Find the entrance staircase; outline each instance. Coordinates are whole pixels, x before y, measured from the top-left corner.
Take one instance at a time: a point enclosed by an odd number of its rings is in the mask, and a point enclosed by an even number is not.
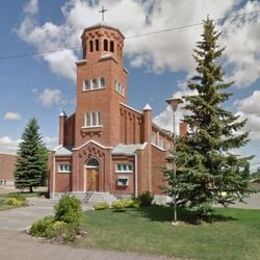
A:
[[[115,196],[114,196],[108,192],[87,192],[85,197],[84,202],[90,206],[93,206],[102,202],[106,202],[110,205],[111,205],[113,201],[117,200]]]

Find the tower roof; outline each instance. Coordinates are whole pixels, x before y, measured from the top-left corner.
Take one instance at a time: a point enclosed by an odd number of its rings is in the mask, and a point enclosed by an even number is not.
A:
[[[125,39],[124,35],[123,34],[120,30],[109,25],[104,23],[98,23],[98,24],[85,28],[82,34],[81,39],[85,33],[89,31],[96,30],[94,29],[99,29],[103,28],[111,30],[118,32],[123,39]]]

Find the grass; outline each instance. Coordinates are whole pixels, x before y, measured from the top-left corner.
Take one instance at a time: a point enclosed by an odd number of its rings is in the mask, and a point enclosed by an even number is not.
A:
[[[24,197],[25,198],[35,197],[39,197],[45,194],[45,192],[37,192],[39,191],[31,193],[29,192],[14,192],[4,193],[0,194],[0,200],[3,199],[7,198],[8,197],[12,197],[14,195],[18,195],[18,194]]]
[[[25,198],[35,197],[39,197],[45,193],[41,192],[35,192],[31,193],[27,192],[10,192],[8,193],[1,193],[0,196],[0,211],[16,208],[22,206],[5,205],[4,203],[5,199],[16,196],[21,196]]]
[[[6,210],[14,208],[17,208],[14,206],[6,205],[4,204],[4,200],[2,199],[0,199],[0,211]]]
[[[86,237],[77,242],[77,246],[85,248],[98,248],[106,250],[137,252],[149,254],[202,259],[259,259],[260,253],[259,240],[260,242],[260,210],[230,209],[218,208],[215,212],[214,223],[205,223],[198,225],[190,224],[192,219],[190,214],[183,210],[178,213],[182,221],[175,227],[171,226],[172,214],[172,209],[168,207],[163,207],[155,206],[150,208],[130,209],[121,212],[117,212],[112,210],[98,211],[89,211],[84,213],[83,222],[83,226],[88,232]]]

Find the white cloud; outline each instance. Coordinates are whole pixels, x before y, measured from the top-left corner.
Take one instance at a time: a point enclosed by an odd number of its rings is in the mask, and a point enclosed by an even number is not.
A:
[[[253,139],[260,140],[260,101],[259,103],[260,97],[260,91],[255,90],[252,94],[252,95],[244,99],[234,102],[237,107],[238,112],[236,113],[239,115],[243,118],[247,118],[246,130],[250,131],[250,138]]]
[[[5,117],[4,115],[4,119],[12,121],[16,121],[21,119],[21,115],[19,113],[15,112],[6,112]]]
[[[17,149],[18,145],[20,141],[21,140],[14,140],[10,138],[12,137],[7,136],[3,136],[1,137],[0,138],[0,152],[7,153],[15,153]]]
[[[110,8],[105,17],[107,23],[119,28],[127,36],[135,35],[183,25],[198,23],[209,14],[211,18],[229,17],[219,29],[224,31],[223,42],[228,47],[225,53],[225,66],[232,65],[230,75],[241,85],[247,85],[255,81],[259,76],[259,44],[259,13],[244,19],[238,18],[233,18],[237,11],[233,11],[234,7],[240,4],[240,13],[252,11],[260,8],[260,1],[249,1],[243,6],[240,1],[230,0],[209,1],[205,0],[190,1],[186,0],[143,1],[139,0],[109,0],[105,2]],[[17,31],[18,35],[29,44],[34,46],[40,51],[75,47],[80,45],[80,36],[83,29],[100,21],[99,6],[96,1],[69,0],[62,6],[61,11],[64,17],[64,24],[58,24],[47,22],[40,24],[35,15],[37,10],[37,1],[30,1],[33,11],[25,7],[25,16]],[[145,37],[134,38],[125,40],[125,52],[134,67],[145,67],[156,72],[165,70],[190,72],[194,70],[194,62],[191,54],[196,42],[200,37],[202,25],[181,30],[177,30]],[[41,57],[49,64],[51,70],[58,75],[75,81],[75,68],[74,64],[79,52],[74,50],[68,50]],[[187,16],[187,5],[191,11]],[[126,10],[129,15],[124,15]]]
[[[51,137],[45,136],[44,138],[43,136],[43,141],[44,143],[48,149],[53,150],[56,146],[57,148],[58,142],[58,138],[56,137]]]
[[[259,33],[260,29],[260,1],[247,1],[244,7],[239,10],[238,14],[248,13],[248,15],[244,17],[239,17],[236,19],[231,18],[227,19],[223,26],[224,34],[223,40],[223,44],[227,46],[225,51],[226,65],[231,65],[232,68],[230,73],[228,73],[230,78],[236,82],[239,87],[245,87],[249,86],[254,82],[260,77],[260,35]]]
[[[32,15],[37,13],[38,11],[38,0],[31,0],[25,5],[24,9],[24,13],[25,12],[29,14],[33,14]]]
[[[18,146],[21,141],[20,139],[16,140],[14,140],[9,136],[4,136],[0,137],[0,153],[16,153]],[[43,142],[46,146],[48,149],[53,150],[57,145],[58,141],[57,137],[52,137],[44,136],[42,140],[43,140]]]
[[[52,89],[46,88],[40,93],[38,98],[42,106],[48,107],[54,105],[59,105],[63,104],[64,100],[63,99],[61,90],[57,89]]]
[[[168,105],[165,110],[155,117],[153,121],[162,128],[173,131],[173,114],[172,109],[170,105]],[[196,91],[189,90],[186,86],[184,81],[180,81],[177,86],[180,90],[174,93],[172,97],[173,98],[181,98],[184,96],[191,95],[195,95]],[[180,104],[175,114],[176,117],[175,124],[176,133],[179,134],[179,125],[185,114],[189,113],[183,109],[183,104]]]

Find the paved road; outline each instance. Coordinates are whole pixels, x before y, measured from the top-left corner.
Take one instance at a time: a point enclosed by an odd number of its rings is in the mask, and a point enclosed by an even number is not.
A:
[[[96,260],[111,260],[109,259],[118,260],[122,259],[127,260],[140,260],[167,259],[166,257],[142,256],[137,254],[133,254],[116,252],[109,251],[91,250],[79,249],[68,246],[64,246],[50,243],[46,242],[42,239],[33,238],[23,232],[6,230],[0,230],[0,259],[9,260],[31,260],[35,259],[40,260],[53,260],[51,259],[60,260],[81,260],[85,259]]]
[[[0,212],[0,229],[19,230],[25,230],[29,228],[32,224],[34,222],[39,219],[40,219],[45,216],[51,215],[53,212],[53,206],[58,202],[56,201],[50,200],[43,198],[31,198],[27,199],[29,206],[27,207],[18,208],[9,210],[1,211]],[[86,210],[90,208],[89,206],[85,205],[84,207],[83,205],[83,210]]]
[[[0,212],[0,229],[20,230],[24,230],[28,228],[32,225],[32,223],[41,218],[48,215],[52,214],[53,210],[53,204],[48,202],[44,199],[38,199],[40,203],[34,203],[29,200],[29,206],[27,207],[18,208],[9,210],[1,211]]]
[[[238,208],[253,209],[260,209],[260,193],[256,193],[254,194],[250,194],[252,195],[248,198],[244,200],[248,203],[242,203],[238,202],[231,206],[234,208]]]

